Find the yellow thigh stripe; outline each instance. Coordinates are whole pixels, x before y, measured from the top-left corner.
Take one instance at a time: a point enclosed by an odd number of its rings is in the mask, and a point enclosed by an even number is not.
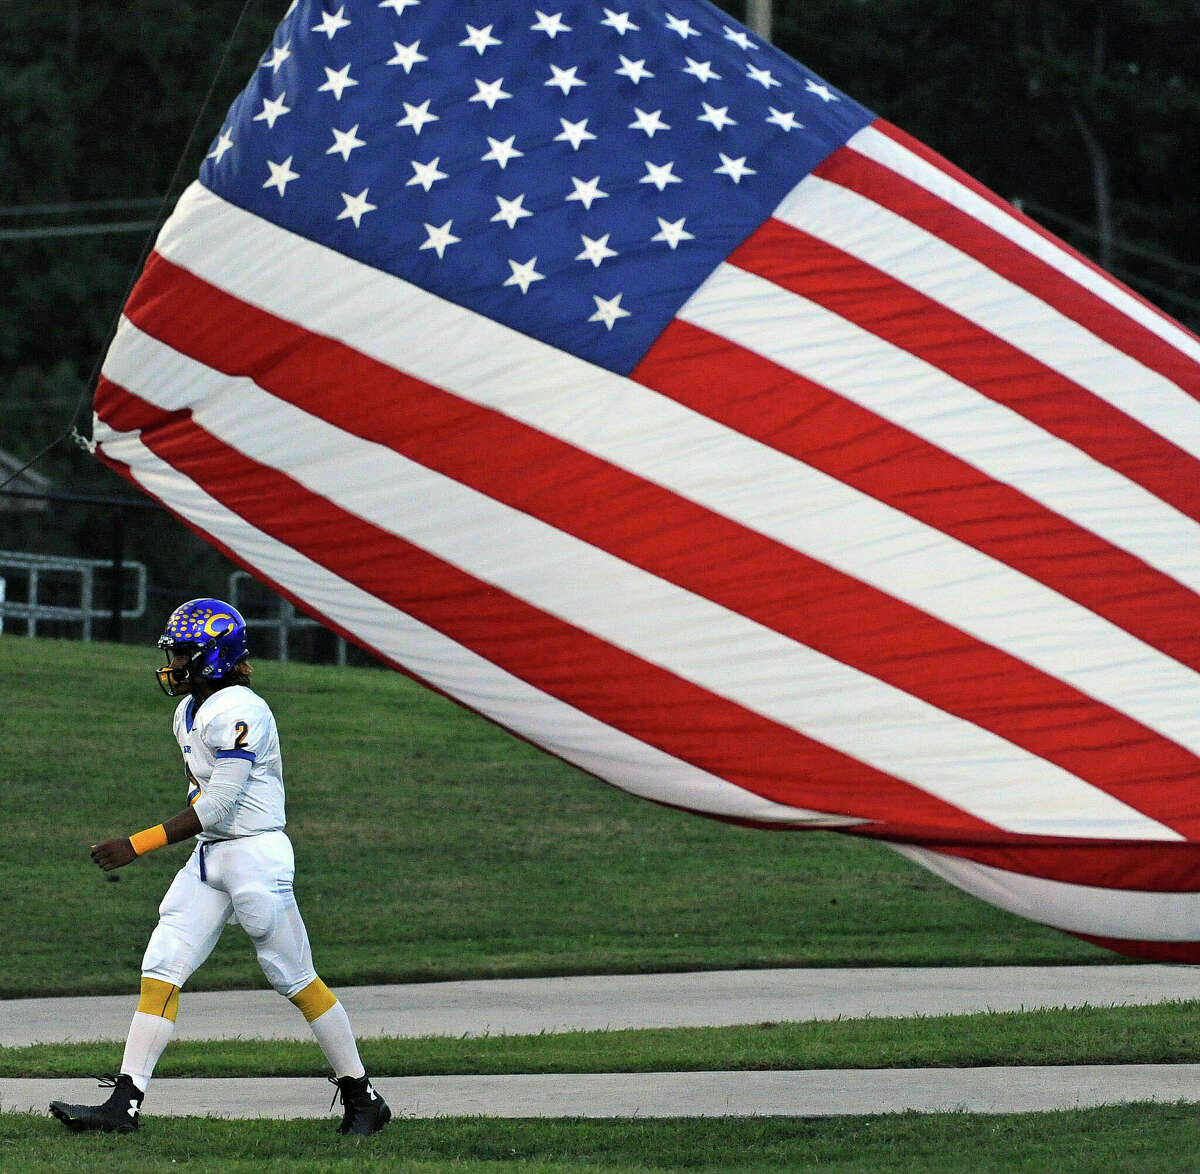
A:
[[[338,1001],[318,976],[307,987],[290,997],[290,1001],[301,1011],[307,1022],[313,1022],[331,1008]]]
[[[140,996],[137,1011],[158,1016],[174,1022],[177,1018],[179,998],[179,987],[155,978],[143,976],[141,980]]]

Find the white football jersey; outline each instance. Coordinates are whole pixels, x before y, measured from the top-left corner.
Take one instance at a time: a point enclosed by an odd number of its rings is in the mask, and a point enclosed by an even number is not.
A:
[[[275,720],[267,703],[249,688],[239,685],[222,688],[199,704],[190,695],[182,699],[174,714],[174,734],[183,752],[188,782],[187,803],[192,806],[204,791],[220,758],[236,757],[251,762],[250,776],[232,809],[224,819],[198,834],[201,841],[221,840],[280,830],[285,826],[284,791],[281,753]]]

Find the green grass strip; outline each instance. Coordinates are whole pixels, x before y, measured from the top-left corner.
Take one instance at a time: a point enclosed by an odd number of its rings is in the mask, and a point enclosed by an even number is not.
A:
[[[677,1170],[743,1172],[835,1170],[845,1174],[886,1170],[903,1174],[936,1174],[941,1171],[1003,1172],[1007,1174],[1092,1174],[1096,1171],[1172,1174],[1196,1170],[1197,1119],[1195,1107],[1136,1103],[1117,1107],[1026,1115],[924,1114],[911,1113],[849,1118],[695,1118],[671,1120],[512,1120],[451,1118],[395,1121],[382,1133],[362,1140],[338,1137],[331,1121],[236,1121],[158,1118],[146,1121],[139,1132],[126,1136],[69,1134],[54,1120],[31,1115],[0,1113],[0,1169],[32,1174],[141,1174],[152,1171],[202,1171],[206,1174],[334,1174],[402,1170],[409,1174],[449,1171],[465,1174],[572,1174],[577,1171],[634,1172]]]
[[[535,1073],[996,1066],[1007,1065],[1200,1062],[1200,1037],[1195,1030],[1200,1002],[1173,1002],[1144,1007],[1063,1009],[920,1018],[886,1018],[763,1024],[739,1027],[601,1031],[460,1038],[439,1037],[363,1039],[362,1059],[373,1074],[394,1076]],[[243,1041],[175,1042],[161,1060],[156,1074],[166,1077],[324,1076],[326,1064],[313,1041]],[[116,1070],[121,1056],[120,1043],[79,1043],[0,1049],[0,1073],[10,1077],[77,1076]]]

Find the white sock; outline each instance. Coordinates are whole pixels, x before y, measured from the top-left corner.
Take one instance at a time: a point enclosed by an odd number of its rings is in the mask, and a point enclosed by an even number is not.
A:
[[[330,1008],[309,1024],[320,1047],[337,1077],[349,1076],[355,1078],[365,1076],[365,1069],[360,1059],[356,1043],[347,1014],[341,1003],[337,1001]]]
[[[130,1076],[140,1091],[145,1093],[157,1062],[172,1037],[175,1025],[173,1021],[159,1016],[137,1011],[130,1025],[120,1071]]]

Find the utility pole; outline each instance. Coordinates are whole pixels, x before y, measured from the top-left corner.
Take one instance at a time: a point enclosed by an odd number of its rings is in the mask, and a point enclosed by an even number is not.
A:
[[[772,31],[772,0],[747,0],[746,19],[748,26],[758,35],[766,41],[770,42]]]

